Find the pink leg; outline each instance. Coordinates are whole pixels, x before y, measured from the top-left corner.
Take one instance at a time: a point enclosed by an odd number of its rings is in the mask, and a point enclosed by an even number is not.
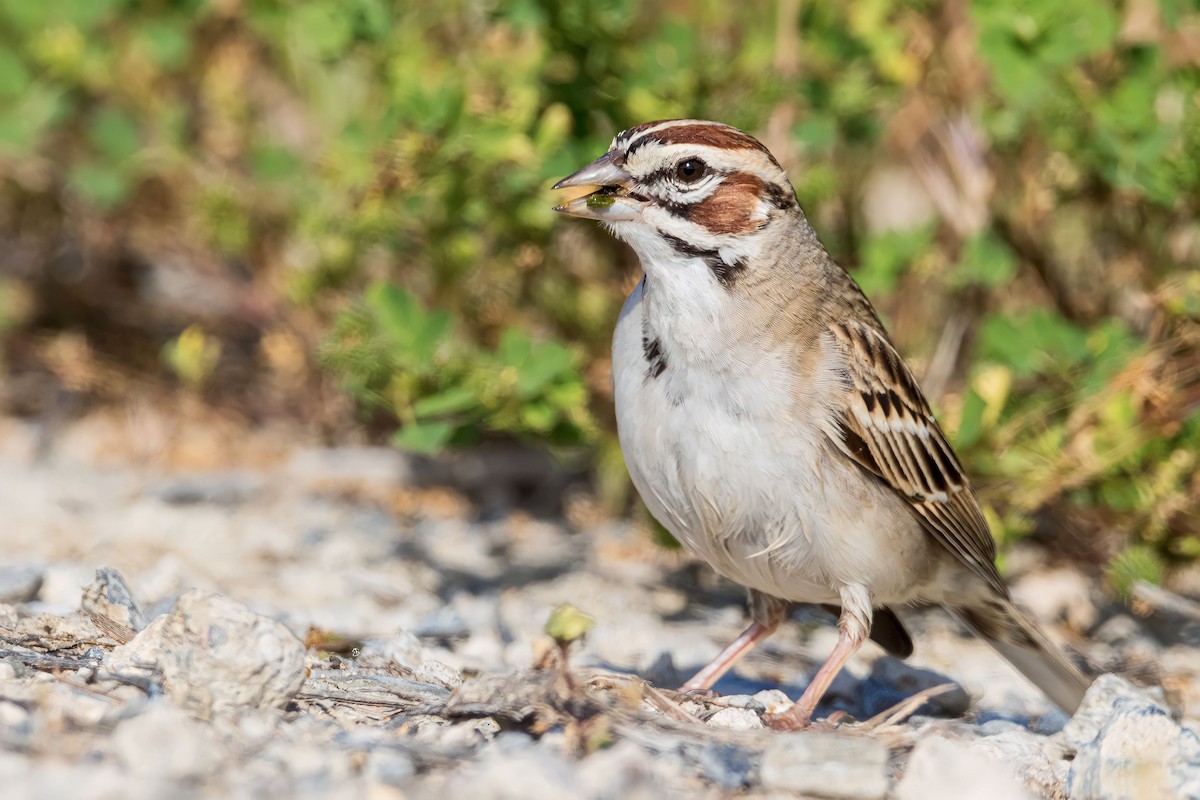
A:
[[[681,692],[703,691],[708,689],[733,667],[735,663],[755,646],[760,641],[771,635],[779,627],[779,619],[766,624],[755,621],[746,629],[711,662],[699,671],[680,688]]]
[[[840,635],[837,644],[829,657],[816,674],[799,700],[788,710],[779,714],[763,716],[768,726],[777,730],[798,730],[808,726],[818,703],[834,679],[849,659],[861,646],[865,640],[869,625],[865,630],[859,625],[847,624],[846,615],[839,622]]]

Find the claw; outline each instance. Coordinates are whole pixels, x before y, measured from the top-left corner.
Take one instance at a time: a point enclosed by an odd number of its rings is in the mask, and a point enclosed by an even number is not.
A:
[[[798,712],[797,706],[793,706],[786,711],[777,713],[762,714],[762,720],[765,726],[775,731],[796,731],[803,730],[811,726],[812,722],[811,718]]]

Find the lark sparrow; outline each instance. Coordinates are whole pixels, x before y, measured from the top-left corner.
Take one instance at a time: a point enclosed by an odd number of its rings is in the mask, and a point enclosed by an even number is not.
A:
[[[793,602],[835,606],[840,634],[835,648],[793,708],[769,721],[777,728],[805,727],[835,675],[869,636],[901,658],[911,653],[912,643],[892,607],[936,603],[952,610],[1067,712],[1077,709],[1089,681],[1014,605],[994,562],[995,545],[969,481],[908,367],[899,356],[874,310],[850,276],[832,261],[807,221],[784,170],[762,143],[735,128],[709,121],[671,120],[645,123],[616,135],[607,153],[554,187],[598,186],[598,190],[556,208],[566,214],[598,221],[637,252],[645,274],[620,312],[613,343],[613,375],[619,438],[631,478],[652,514],[690,551],[750,592],[752,624],[712,662],[684,685],[684,690],[707,690],[745,653],[778,627]]]

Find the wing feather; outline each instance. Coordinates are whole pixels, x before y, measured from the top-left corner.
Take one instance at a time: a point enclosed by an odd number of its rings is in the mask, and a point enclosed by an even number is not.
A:
[[[835,442],[851,459],[876,476],[908,502],[928,532],[969,567],[1004,593],[1003,583],[994,564],[996,547],[970,483],[911,372],[880,328],[861,322],[836,322],[829,329],[843,358],[849,381],[846,412],[841,420],[842,441]]]

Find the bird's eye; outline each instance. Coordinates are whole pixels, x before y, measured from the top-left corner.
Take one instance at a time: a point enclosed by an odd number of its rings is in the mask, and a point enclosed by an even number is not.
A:
[[[703,177],[707,172],[707,167],[705,163],[698,159],[687,159],[678,163],[676,170],[676,176],[682,183],[694,183]]]

